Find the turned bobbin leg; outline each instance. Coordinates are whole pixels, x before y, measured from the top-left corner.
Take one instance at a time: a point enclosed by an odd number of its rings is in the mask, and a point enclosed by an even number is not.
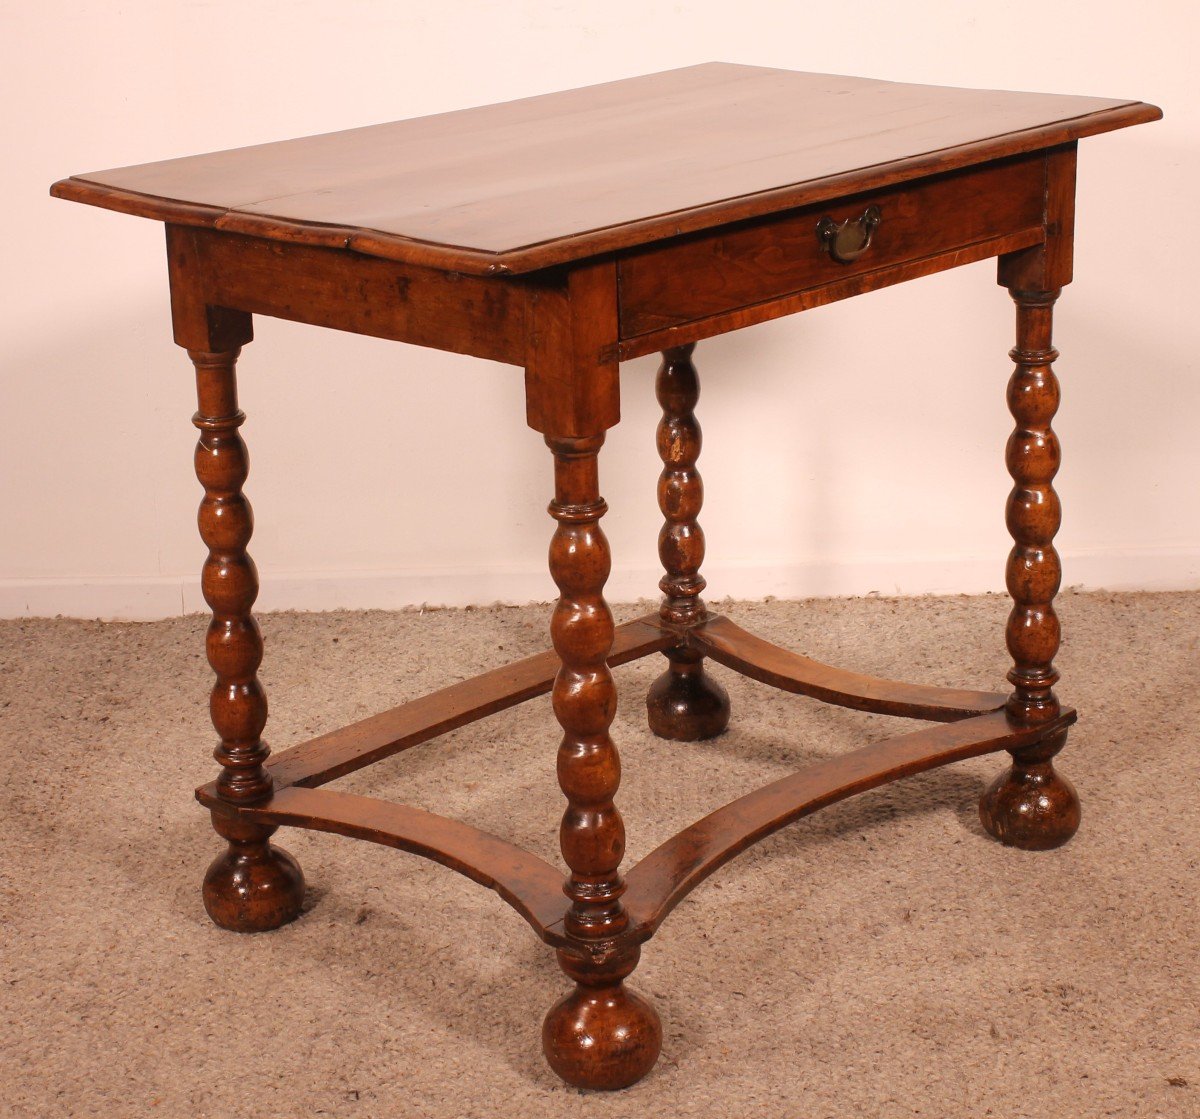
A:
[[[1060,462],[1059,443],[1050,423],[1059,405],[1059,386],[1051,364],[1058,356],[1052,345],[1052,313],[1058,290],[1026,291],[1010,289],[1017,308],[1017,345],[1010,353],[1016,364],[1008,389],[1008,403],[1017,425],[1007,444],[1007,466],[1015,483],[1007,504],[1007,524],[1014,541],[1007,565],[1007,584],[1013,603],[1006,630],[1007,645],[1015,663],[1007,676],[1014,688],[1006,706],[1011,720],[1033,725],[1056,719],[1061,709],[1052,687],[1059,678],[1052,661],[1060,645],[1060,629],[1053,602],[1061,581],[1060,560],[1052,542],[1061,521],[1060,502],[1052,484]],[[1074,789],[1053,767],[1052,759],[1064,747],[1067,731],[1056,730],[1034,746],[1012,752],[1013,765],[988,788],[979,804],[983,827],[1003,843],[1028,849],[1049,849],[1067,842],[1075,833],[1080,823],[1080,804]]]
[[[695,465],[701,448],[701,429],[694,412],[699,396],[699,380],[691,358],[694,343],[665,351],[657,376],[656,395],[663,412],[657,431],[658,451],[663,464],[658,486],[658,501],[665,520],[657,543],[665,574],[659,585],[664,594],[659,614],[663,620],[681,627],[704,621],[707,610],[701,595],[706,583],[700,572],[705,550],[705,538],[697,519],[703,502],[703,482]],[[670,666],[651,686],[646,700],[650,729],[661,738],[694,742],[713,737],[726,730],[731,712],[726,689],[705,671],[703,654],[684,645],[665,651]]]
[[[248,450],[238,430],[245,418],[237,403],[235,366],[238,348],[217,352],[188,349],[196,371],[199,408],[193,420],[200,432],[195,458],[196,473],[205,491],[198,518],[201,537],[210,550],[202,574],[203,594],[213,613],[207,636],[207,658],[217,678],[210,697],[210,717],[221,740],[214,753],[222,768],[216,784],[219,796],[231,805],[254,803],[270,797],[273,782],[263,766],[269,751],[261,736],[267,717],[267,699],[257,676],[263,648],[260,630],[250,611],[258,591],[257,571],[246,550],[253,528],[251,507],[242,491],[248,472]],[[214,809],[213,826],[228,843],[228,850],[213,862],[204,878],[203,897],[209,916],[221,927],[241,932],[264,931],[287,923],[299,915],[304,892],[304,878],[294,858],[267,841],[276,829],[243,822]]]
[[[558,961],[577,987],[550,1010],[543,1024],[543,1046],[552,1069],[567,1082],[581,1088],[616,1089],[635,1083],[655,1064],[661,1046],[661,1026],[654,1007],[622,984],[639,962],[637,946],[615,947],[612,942],[629,924],[621,899],[625,887],[619,868],[624,852],[624,823],[613,801],[620,779],[620,759],[608,732],[616,710],[616,688],[606,660],[613,644],[614,622],[602,593],[610,568],[609,547],[598,523],[606,508],[598,489],[597,456],[604,436],[585,437],[545,437],[555,459],[555,497],[549,510],[558,523],[550,549],[550,570],[560,593],[551,624],[552,642],[562,662],[552,692],[554,711],[563,730],[557,765],[560,786],[568,802],[560,827],[560,846],[570,872],[564,887],[570,903],[564,922],[565,931],[580,942],[578,951],[560,950]]]

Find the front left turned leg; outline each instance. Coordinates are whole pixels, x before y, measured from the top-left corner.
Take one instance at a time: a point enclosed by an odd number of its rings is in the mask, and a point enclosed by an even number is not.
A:
[[[701,446],[701,430],[694,413],[699,396],[699,379],[691,358],[694,343],[664,351],[656,382],[656,394],[663,413],[657,432],[658,451],[663,464],[658,486],[658,502],[665,520],[657,543],[665,574],[659,585],[664,594],[660,610],[661,620],[675,627],[689,627],[703,622],[708,615],[701,593],[707,583],[700,574],[706,543],[698,518],[703,499],[703,483],[696,466]],[[717,736],[727,728],[730,715],[729,698],[723,686],[705,671],[703,654],[683,644],[664,652],[670,666],[652,685],[647,696],[648,723],[656,736],[677,741],[697,741]]]
[[[251,508],[242,490],[248,471],[248,453],[239,429],[245,418],[236,401],[236,349],[222,352],[188,350],[196,371],[199,408],[193,421],[201,433],[195,454],[195,470],[205,492],[198,515],[201,537],[210,550],[202,574],[203,594],[213,613],[206,640],[208,660],[217,678],[210,697],[210,716],[220,739],[214,755],[223,768],[216,783],[219,797],[231,806],[261,802],[272,795],[272,778],[263,765],[270,751],[261,737],[267,718],[267,698],[257,675],[263,648],[260,630],[250,610],[258,592],[257,570],[246,549],[253,527]],[[228,843],[228,849],[210,865],[203,883],[204,906],[214,923],[237,932],[265,931],[285,924],[299,915],[304,895],[304,877],[294,858],[268,841],[276,828],[239,821],[234,814],[213,809],[213,827]]]
[[[620,761],[608,731],[616,711],[616,688],[606,660],[613,644],[614,622],[602,591],[610,569],[610,550],[598,523],[606,508],[598,489],[597,457],[604,436],[546,438],[555,460],[555,497],[549,510],[558,523],[550,549],[550,571],[561,593],[551,621],[551,639],[562,663],[551,692],[555,714],[563,730],[557,765],[560,786],[568,802],[560,827],[560,846],[570,873],[563,888],[570,902],[563,928],[576,944],[558,952],[559,963],[577,987],[548,1011],[543,1027],[543,1047],[549,1064],[561,1078],[579,1088],[618,1089],[636,1082],[655,1065],[661,1045],[661,1026],[655,1009],[622,982],[638,965],[639,947],[620,942],[629,922],[621,899],[626,886],[619,870],[625,847],[624,823],[613,801],[620,780]]]
[[[1061,712],[1053,687],[1059,678],[1052,661],[1060,646],[1060,629],[1053,602],[1061,581],[1061,566],[1053,541],[1061,520],[1060,502],[1052,484],[1060,462],[1059,444],[1051,424],[1059,404],[1059,386],[1051,364],[1058,356],[1052,345],[1052,310],[1059,291],[1011,290],[1017,309],[1017,344],[1011,354],[1016,364],[1008,389],[1008,403],[1017,425],[1007,445],[1007,464],[1015,485],[1009,497],[1006,520],[1015,543],[1009,555],[1006,581],[1013,603],[1006,630],[1007,645],[1015,663],[1007,678],[1015,686],[1006,706],[1010,719],[1026,725],[1052,722]],[[1007,845],[1036,850],[1058,847],[1073,837],[1080,823],[1080,803],[1073,786],[1055,770],[1052,761],[1066,743],[1066,729],[1054,730],[1035,745],[1012,752],[1013,765],[990,786],[979,803],[980,819],[988,832]]]

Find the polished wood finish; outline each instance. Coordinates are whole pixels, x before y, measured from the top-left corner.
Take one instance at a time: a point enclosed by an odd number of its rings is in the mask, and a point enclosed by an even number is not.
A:
[[[705,546],[704,533],[697,520],[703,501],[703,485],[696,463],[701,447],[701,429],[694,412],[699,396],[699,381],[692,359],[693,345],[665,351],[656,379],[656,396],[664,413],[657,429],[657,447],[663,466],[658,485],[658,503],[665,520],[658,539],[659,556],[666,573],[659,585],[664,594],[659,617],[670,626],[686,628],[702,623],[709,616],[701,594],[706,584],[700,572]],[[729,699],[724,687],[704,669],[703,654],[684,640],[666,652],[669,667],[648,689],[647,708],[650,729],[661,738],[694,742],[713,737],[726,730],[730,715]]]
[[[244,931],[272,929],[300,913],[304,879],[294,861],[268,841],[280,825],[327,831],[432,858],[496,892],[554,949],[574,988],[545,1015],[542,1046],[553,1070],[576,1087],[610,1089],[632,1084],[655,1065],[663,1034],[655,1009],[625,985],[647,942],[679,900],[742,850],[803,815],[886,782],[990,751],[1008,751],[1013,763],[981,799],[983,825],[1002,842],[1035,849],[1065,842],[1079,824],[1079,799],[1051,764],[1076,716],[1055,697],[1058,496],[1051,305],[1071,276],[1077,139],[1161,116],[1139,102],[943,89],[714,64],[476,110],[78,177],[55,184],[55,195],[165,221],[174,337],[196,362],[204,566],[219,777],[196,792],[228,847],[205,878],[204,901],[217,924]],[[1018,307],[1009,466],[1011,696],[883,680],[826,665],[757,638],[705,608],[694,341],[992,256]],[[234,367],[255,313],[487,358],[524,369],[527,423],[544,437],[555,466],[550,570],[560,594],[551,623],[552,650],[446,688],[271,756],[262,738],[268,708],[257,674],[263,646],[252,612],[258,578],[246,550],[252,529]],[[860,710],[942,723],[823,760],[723,806],[670,839],[622,876],[625,827],[615,803],[621,766],[610,732],[617,701],[611,667],[659,652],[669,663],[647,698],[651,728],[667,739],[702,739],[725,729],[729,705],[706,660],[782,690]],[[548,692],[562,731],[556,768],[566,803],[559,834],[568,876],[506,840],[437,814],[318,787],[455,728]],[[658,375],[662,598],[660,611],[617,628],[602,594],[609,569],[597,456],[620,411],[619,361],[662,350]]]
[[[1002,712],[992,712],[875,743],[814,764],[733,801],[672,837],[629,871],[626,901],[633,937],[650,937],[681,899],[716,870],[755,843],[792,822],[840,800],[904,777],[1003,748],[1014,749],[1038,740],[1044,729],[1015,727]],[[1056,717],[1055,728],[1073,722],[1076,714],[1067,710]]]
[[[211,718],[220,740],[213,755],[222,767],[215,791],[221,801],[239,804],[265,800],[272,794],[272,781],[264,765],[270,751],[261,738],[267,717],[267,699],[256,674],[264,651],[260,629],[250,610],[258,592],[257,570],[246,550],[253,528],[252,510],[242,490],[248,473],[248,451],[239,431],[245,417],[238,406],[235,368],[237,350],[222,352],[188,350],[196,370],[198,409],[192,421],[201,432],[195,454],[196,474],[205,490],[198,517],[201,536],[210,551],[202,573],[203,594],[213,613],[206,641],[208,660],[216,676],[210,699]],[[236,931],[263,931],[287,923],[299,914],[304,892],[303,875],[292,856],[267,842],[275,828],[238,825],[213,812],[214,827],[228,842],[228,850],[213,862],[204,878],[203,895],[207,911],[217,924]]]
[[[248,452],[239,430],[246,417],[238,407],[234,370],[238,352],[214,353],[192,350],[188,353],[196,368],[199,408],[192,420],[201,433],[195,451],[195,470],[205,492],[198,514],[200,534],[209,551],[202,573],[202,592],[213,613],[207,636],[207,655],[216,677],[210,700],[213,723],[222,738],[215,755],[223,768],[216,787],[224,799],[235,801],[259,800],[271,794],[272,783],[263,766],[270,751],[260,738],[267,719],[267,699],[257,676],[263,649],[261,633],[251,610],[258,593],[257,570],[246,549],[253,530],[252,510],[242,490],[249,470]]]
[[[617,311],[616,270],[613,261],[604,260],[579,266],[564,274],[552,273],[543,281],[528,285],[528,330],[525,377],[527,421],[530,427],[546,436],[584,437],[613,428],[620,420],[620,392],[617,358],[605,346],[616,335]]]
[[[563,916],[562,873],[548,863],[520,847],[467,824],[409,806],[331,790],[296,787],[280,788],[270,800],[258,806],[240,806],[232,812],[212,795],[211,786],[199,790],[199,800],[214,807],[214,816],[223,826],[252,827],[265,824],[270,832],[283,825],[338,834],[399,849],[433,860],[493,890],[522,916],[544,941],[556,946],[569,943],[562,930]]]
[[[1044,155],[1035,153],[858,195],[672,241],[624,257],[620,263],[621,338],[630,338],[755,304],[867,273],[953,252],[981,242],[1036,233],[1039,241],[1043,218]],[[846,264],[832,259],[818,235],[818,223],[826,216],[840,222],[862,214],[869,206],[878,209],[880,219],[868,249]]]
[[[550,692],[560,664],[557,652],[550,651],[492,670],[295,746],[272,757],[266,765],[277,789],[289,786],[316,787],[477,720]],[[667,648],[676,637],[659,629],[654,615],[618,626],[607,662],[611,668]]]
[[[742,306],[617,341],[607,351],[622,360],[626,360],[748,327],[904,282],[1036,245],[1044,239],[1044,230],[1040,228],[967,245],[948,251],[830,281],[819,287],[786,294],[758,303]]]
[[[496,890],[551,946],[580,949],[580,940],[566,927],[561,876],[540,860],[494,836],[427,812],[358,796],[328,793],[319,797],[284,795],[287,789],[313,789],[382,758],[550,691],[563,664],[559,652],[553,650],[494,670],[276,754],[266,764],[275,785],[274,795],[262,804],[232,806],[222,800],[215,781],[196,791],[200,802],[242,827],[287,825],[327,831],[399,848],[437,861]],[[871,744],[856,754],[801,771],[787,788],[797,790],[787,814],[771,811],[777,826],[874,785],[965,757],[1006,748],[1020,749],[1074,720],[1074,712],[1060,713],[1052,727],[1023,728],[984,717],[1004,714],[1006,695],[894,683],[825,666],[754,637],[724,617],[711,615],[686,632],[660,612],[617,626],[606,663],[611,668],[672,648],[681,638],[715,653],[737,671],[770,685],[845,706],[891,715],[966,724],[954,733],[922,732]],[[639,913],[618,933],[601,939],[606,947],[624,939],[631,949],[658,926],[647,918],[648,887],[630,888]],[[787,798],[777,789],[764,799],[740,798],[736,812],[721,811],[721,820],[748,819],[747,804],[780,805]],[[573,843],[588,830],[574,818],[567,841]],[[687,878],[689,890],[726,860],[725,856],[702,875]],[[650,874],[643,861],[630,875],[640,883]],[[672,907],[687,890],[672,885]],[[579,689],[574,678],[565,685],[573,697]],[[620,763],[604,767],[609,780]],[[598,756],[610,756],[604,744]]]
[[[574,990],[554,1005],[543,1020],[542,1049],[553,1071],[576,1088],[612,1091],[635,1084],[653,1068],[662,1047],[662,1027],[657,1012],[647,1000],[625,986],[623,981],[634,970],[641,954],[639,946],[626,944],[615,950],[582,957],[563,949],[557,952],[559,963],[566,975],[577,984]]]
[[[212,230],[172,226],[168,249],[176,248],[176,274],[188,274],[188,289],[212,306],[234,306],[244,311],[480,357],[519,366],[526,361],[526,293],[520,288],[418,266],[361,257],[327,248],[269,241]]]
[[[1077,151],[1073,143],[1046,153],[1046,237],[1040,245],[999,258],[997,281],[1008,289],[1016,307],[1016,346],[1009,353],[1015,364],[1006,396],[1015,424],[1006,448],[1006,463],[1014,483],[1006,508],[1006,523],[1015,543],[1007,560],[1006,583],[1014,604],[1006,627],[1006,643],[1015,664],[1007,676],[1014,689],[1006,705],[1011,719],[1026,724],[1049,725],[1061,707],[1053,689],[1059,677],[1053,662],[1062,638],[1053,602],[1061,583],[1061,564],[1053,542],[1061,521],[1061,506],[1053,485],[1062,457],[1052,421],[1059,407],[1060,388],[1052,366],[1058,355],[1052,339],[1053,310],[1061,289],[1072,280]],[[1080,826],[1081,808],[1077,793],[1051,762],[1064,747],[1067,731],[1050,727],[1041,742],[1012,752],[1013,763],[985,792],[978,806],[983,827],[1005,844],[1033,850],[1054,848],[1068,841]]]
[[[208,226],[276,241],[303,242],[467,273],[527,272],[968,166],[1159,118],[1157,108],[1132,101],[911,85],[755,67],[712,63],[587,88],[441,115],[77,176],[55,185],[57,195],[178,224]]]
[[[612,1089],[634,1082],[652,1067],[658,1055],[662,1032],[653,1006],[624,988],[623,981],[636,967],[638,952],[609,946],[626,931],[628,920],[621,899],[625,887],[619,868],[625,849],[625,825],[613,801],[620,781],[620,759],[608,731],[616,711],[616,688],[607,663],[614,637],[613,618],[602,594],[611,566],[609,547],[598,522],[607,509],[598,487],[598,453],[605,439],[601,433],[586,437],[546,435],[546,442],[554,455],[555,495],[549,510],[558,524],[550,548],[550,572],[561,593],[551,621],[551,637],[561,664],[552,692],[555,714],[564,731],[557,762],[558,782],[568,802],[560,827],[560,848],[570,871],[564,889],[569,901],[563,929],[590,951],[559,950],[560,965],[578,986],[551,1009],[544,1022],[543,1039],[547,1059],[560,1076],[579,1087]]]
[[[1021,724],[1039,726],[1054,721],[1061,706],[1052,688],[1059,678],[1053,662],[1061,641],[1060,625],[1053,603],[1061,582],[1061,563],[1052,542],[1061,522],[1061,507],[1052,483],[1061,461],[1058,439],[1050,423],[1059,406],[1059,386],[1052,365],[1058,355],[1052,344],[1052,313],[1059,291],[1012,291],[1017,308],[1017,345],[1010,353],[1016,365],[1009,384],[1007,402],[1017,424],[1007,446],[1007,465],[1014,482],[1005,517],[1015,542],[1008,559],[1006,579],[1013,603],[1006,630],[1007,646],[1015,664],[1007,676],[1014,689],[1006,704],[1010,718]],[[986,829],[1004,843],[1029,849],[1046,849],[1062,845],[1076,833],[1080,822],[1080,802],[1071,784],[1053,769],[1052,759],[1065,744],[1066,732],[1057,730],[1029,748],[1013,752],[1013,766],[989,787],[980,802],[980,817]]]
[[[1018,345],[1010,352],[1016,364],[1006,396],[1017,426],[1008,440],[1006,462],[1014,484],[1007,503],[1006,522],[1015,542],[1007,562],[1006,583],[1014,602],[1006,628],[1007,646],[1015,662],[1007,677],[1015,688],[1007,703],[1010,714],[1021,722],[1043,723],[1056,717],[1060,705],[1052,689],[1059,676],[1052,662],[1060,644],[1060,625],[1052,603],[1061,583],[1061,563],[1052,542],[1061,522],[1061,505],[1052,483],[1061,463],[1061,451],[1051,421],[1059,406],[1059,386],[1052,365],[1058,354],[1051,345],[1052,309],[1059,292],[1016,292]]]
[[[714,660],[746,676],[785,691],[806,695],[826,703],[888,715],[936,721],[952,721],[995,710],[1005,706],[1005,695],[891,681],[836,668],[776,646],[743,630],[727,618],[714,617],[687,633],[690,644]]]
[[[269,931],[289,923],[300,915],[305,894],[305,879],[297,861],[286,851],[268,842],[277,829],[234,819],[222,812],[212,812],[213,829],[229,844],[227,850],[210,864],[203,881],[202,895],[206,912],[217,925],[234,932],[248,933]]]

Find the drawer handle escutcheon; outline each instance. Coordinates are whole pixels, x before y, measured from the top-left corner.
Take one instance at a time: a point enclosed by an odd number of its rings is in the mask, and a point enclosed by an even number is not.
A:
[[[863,254],[871,245],[874,232],[881,222],[882,216],[879,206],[871,205],[856,219],[848,219],[840,223],[829,217],[823,217],[817,224],[817,234],[821,249],[829,253],[832,259],[839,263],[850,263]]]

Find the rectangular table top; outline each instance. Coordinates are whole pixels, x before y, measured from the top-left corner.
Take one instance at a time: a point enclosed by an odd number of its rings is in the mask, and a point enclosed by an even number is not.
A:
[[[55,195],[165,221],[209,226],[281,240],[334,246],[372,255],[472,273],[524,272],[1000,157],[1160,118],[1159,109],[1136,101],[924,86],[719,63],[712,63],[490,106],[76,176],[53,185]]]

